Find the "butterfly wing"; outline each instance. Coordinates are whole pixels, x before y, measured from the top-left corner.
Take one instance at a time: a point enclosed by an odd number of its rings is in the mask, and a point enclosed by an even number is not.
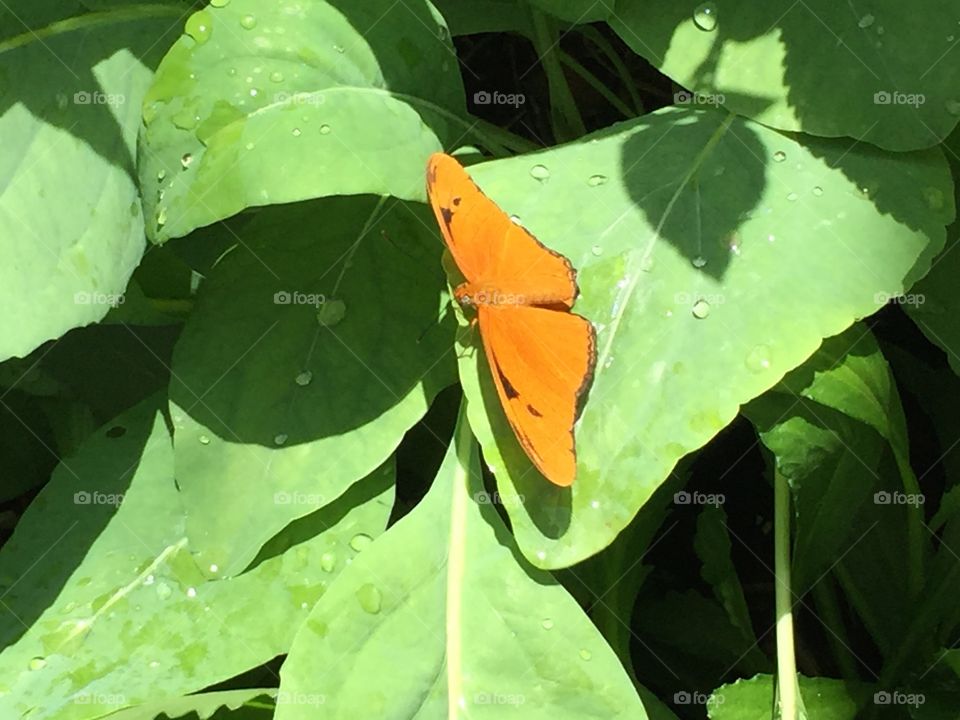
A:
[[[495,385],[507,418],[518,440],[533,463],[548,480],[559,486],[571,486],[577,473],[573,429],[581,397],[589,386],[596,361],[595,332],[589,321],[574,313],[544,308],[525,306],[498,308],[479,306],[478,313],[480,332]]]
[[[445,241],[459,269],[468,282],[506,293],[522,294],[525,288],[535,288],[538,303],[571,307],[578,293],[574,270],[567,258],[547,248],[525,229],[518,225],[478,188],[458,161],[442,152],[430,156],[427,169],[427,193]]]

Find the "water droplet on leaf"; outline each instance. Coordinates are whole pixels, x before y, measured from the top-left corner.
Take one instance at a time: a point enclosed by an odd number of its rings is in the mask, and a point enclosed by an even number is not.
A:
[[[281,446],[285,444],[288,439],[288,435],[284,433],[280,433],[274,436],[273,441],[276,446]]]
[[[781,151],[777,151],[773,154],[773,158],[775,162],[783,162],[786,158],[785,152]]]
[[[873,15],[868,13],[861,17],[858,23],[858,28],[865,29],[869,27],[874,23],[875,19]]]
[[[206,43],[209,39],[212,31],[212,17],[210,13],[204,9],[195,13],[189,17],[185,24],[184,30],[186,34],[193,38],[198,45]]]
[[[693,20],[696,26],[702,30],[709,32],[716,29],[718,17],[717,6],[712,2],[705,2],[696,7],[693,14]]]
[[[540,163],[532,167],[530,171],[530,175],[537,180],[541,182],[544,182],[548,180],[550,176],[550,172],[548,168]]]
[[[692,265],[696,268],[704,268],[707,264],[707,259],[699,255],[692,259]]]
[[[368,535],[363,533],[359,533],[350,540],[349,544],[352,549],[357,552],[360,552],[371,544],[374,540]]]
[[[770,350],[768,346],[760,344],[754,347],[748,354],[745,360],[745,364],[751,372],[758,373],[769,369],[770,365]]]
[[[311,371],[303,371],[296,376],[295,381],[296,384],[302,387],[309,385],[312,381],[313,375]]]
[[[703,299],[699,299],[693,304],[692,313],[697,319],[705,319],[710,314],[711,308],[709,303]]]
[[[240,25],[245,29],[250,30],[256,27],[257,23],[257,20],[255,16],[251,14],[248,14],[243,16],[240,20]]]
[[[605,184],[608,180],[607,176],[596,174],[598,175],[592,175],[588,180],[588,185],[594,187],[599,186]]]
[[[366,612],[372,614],[376,614],[380,612],[382,604],[382,597],[380,592],[372,583],[366,583],[358,588],[355,594],[362,609]]]

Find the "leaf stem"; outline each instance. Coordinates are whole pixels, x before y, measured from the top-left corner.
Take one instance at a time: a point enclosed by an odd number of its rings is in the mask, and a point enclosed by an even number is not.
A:
[[[790,489],[786,479],[778,469],[774,471],[775,579],[776,632],[777,644],[777,685],[780,695],[780,720],[799,720],[799,690],[797,681],[792,606],[790,556]]]
[[[551,105],[551,115],[554,134],[556,142],[564,142],[586,134],[586,129],[568,84],[556,51],[560,40],[555,22],[543,13],[531,7],[535,48],[547,78]]]

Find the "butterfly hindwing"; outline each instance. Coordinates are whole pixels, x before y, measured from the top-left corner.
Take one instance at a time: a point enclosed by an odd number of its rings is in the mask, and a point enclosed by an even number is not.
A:
[[[595,361],[595,334],[592,325],[579,315],[553,309],[524,306],[494,308],[478,307],[480,333],[500,400],[512,429],[532,462],[549,481],[560,486],[572,485],[576,472],[576,458],[573,430],[580,400],[591,380]]]

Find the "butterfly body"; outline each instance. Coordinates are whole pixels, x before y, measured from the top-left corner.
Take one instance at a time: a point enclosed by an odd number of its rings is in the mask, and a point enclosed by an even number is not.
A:
[[[546,247],[483,194],[455,158],[439,153],[430,157],[427,170],[427,192],[448,249],[465,280],[454,288],[454,298],[463,307],[473,309],[493,380],[507,420],[532,463],[549,480],[559,486],[571,485],[577,472],[573,429],[580,403],[592,379],[596,358],[594,329],[588,320],[570,311],[577,296],[576,272],[566,257]]]

